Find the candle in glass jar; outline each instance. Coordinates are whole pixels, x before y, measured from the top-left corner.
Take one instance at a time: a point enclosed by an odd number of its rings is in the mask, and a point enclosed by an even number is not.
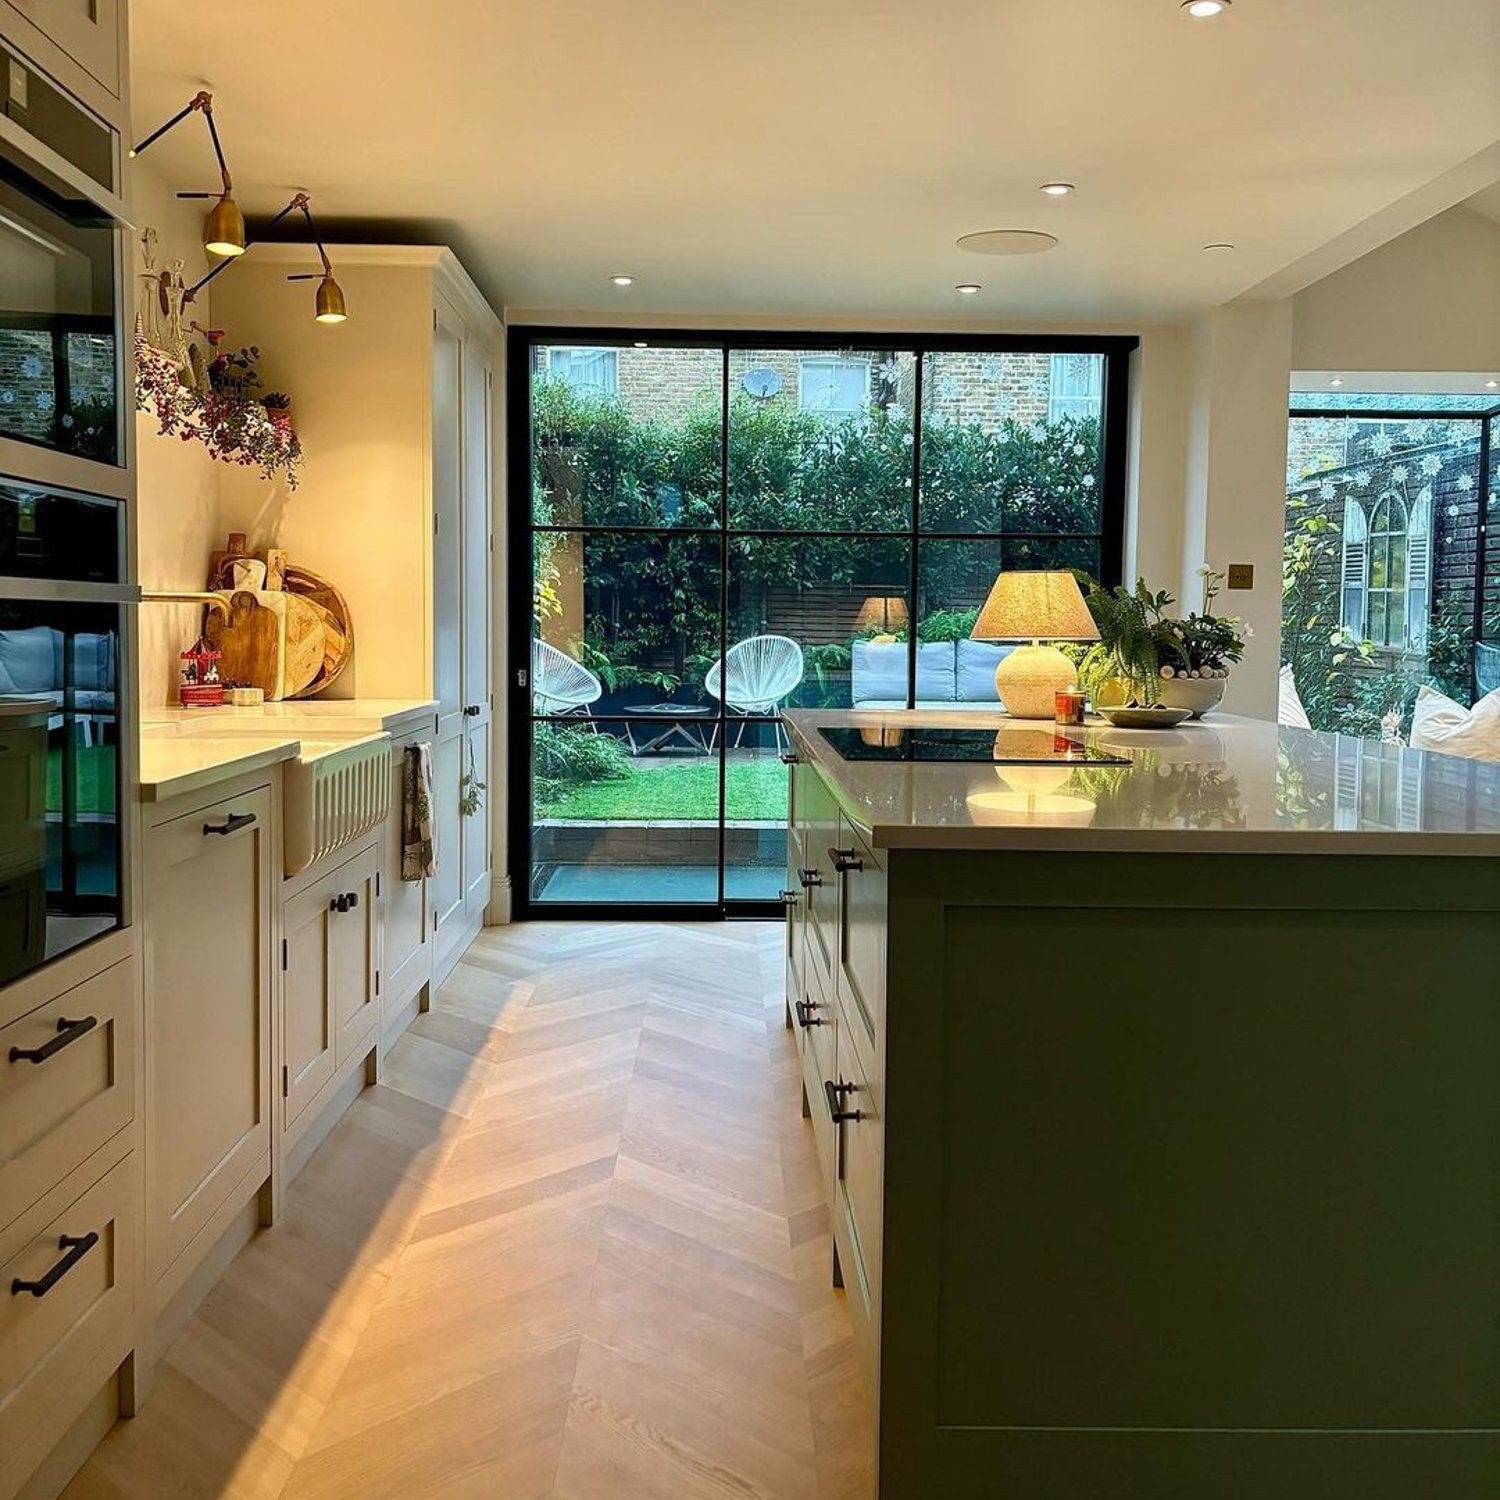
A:
[[[1086,696],[1083,690],[1075,689],[1060,690],[1055,693],[1055,721],[1058,725],[1071,726],[1082,726],[1085,720]]]

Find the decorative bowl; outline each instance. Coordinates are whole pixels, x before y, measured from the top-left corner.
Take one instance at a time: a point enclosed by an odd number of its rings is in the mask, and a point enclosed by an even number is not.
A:
[[[1192,719],[1198,719],[1221,702],[1227,686],[1227,678],[1193,678],[1178,676],[1161,681],[1159,691],[1162,704],[1168,707],[1188,709]]]
[[[1158,706],[1149,708],[1133,707],[1103,707],[1097,711],[1116,728],[1128,729],[1162,729],[1174,727],[1190,717],[1192,712],[1190,708]]]

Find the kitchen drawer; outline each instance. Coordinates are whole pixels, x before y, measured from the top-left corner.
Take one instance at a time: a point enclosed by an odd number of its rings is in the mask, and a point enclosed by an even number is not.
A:
[[[134,968],[129,960],[120,962],[0,1030],[0,1222],[10,1221],[130,1122],[134,1113],[134,1053],[135,1019]]]
[[[803,873],[808,894],[806,930],[806,960],[814,966],[831,993],[837,962],[839,883],[831,863],[830,850],[837,844],[839,815],[834,796],[818,774],[809,768],[800,788],[800,807],[803,835]]]
[[[840,814],[836,857],[830,856],[834,879],[839,882],[836,993],[850,1032],[851,1044],[859,1050],[862,1072],[878,1071],[884,1044],[884,1016],[887,914],[885,870],[879,858],[863,836]]]
[[[836,1166],[837,1132],[831,1117],[825,1083],[835,1078],[838,1022],[836,1008],[823,1000],[816,978],[809,972],[803,1005],[812,1007],[807,1018],[817,1024],[804,1026],[805,1040],[802,1062],[803,1083],[819,1161],[825,1197],[832,1203]]]
[[[137,1209],[140,1194],[135,1153],[128,1153],[103,1175],[70,1197],[77,1184],[51,1194],[0,1235],[0,1495],[11,1496],[129,1353],[136,1273]],[[45,1288],[40,1296],[16,1287],[17,1281]]]

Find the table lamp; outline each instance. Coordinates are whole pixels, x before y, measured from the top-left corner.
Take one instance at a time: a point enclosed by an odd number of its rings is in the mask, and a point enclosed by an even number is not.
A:
[[[1001,659],[995,674],[996,692],[1007,712],[1018,719],[1052,719],[1055,709],[1055,693],[1076,686],[1076,667],[1053,645],[1041,645],[1042,640],[1098,641],[1099,633],[1078,584],[1072,573],[1010,571],[999,574],[970,634],[974,640],[1028,642]]]
[[[906,628],[909,616],[905,596],[894,595],[890,596],[870,595],[863,602],[856,618],[854,629],[856,633],[873,629],[886,634]]]

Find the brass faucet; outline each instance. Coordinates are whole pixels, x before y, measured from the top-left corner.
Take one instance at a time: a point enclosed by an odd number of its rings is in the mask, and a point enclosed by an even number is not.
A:
[[[204,605],[219,612],[226,622],[231,618],[228,602],[219,594],[206,592],[147,590],[143,589],[141,593],[141,602],[188,603],[195,603]]]

